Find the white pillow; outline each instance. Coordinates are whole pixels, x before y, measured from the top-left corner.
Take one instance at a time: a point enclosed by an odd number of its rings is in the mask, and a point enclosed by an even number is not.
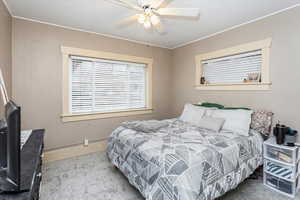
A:
[[[211,107],[207,107],[201,106],[201,104],[197,105],[197,107],[201,107],[200,108],[205,110],[205,113],[203,117],[211,117],[214,110],[217,110],[219,108]]]
[[[216,118],[206,117],[204,116],[197,125],[200,127],[211,130],[215,132],[219,132],[221,129],[225,121],[225,119],[221,118]]]
[[[213,111],[212,117],[217,118],[221,118],[225,119],[225,122],[223,126],[223,129],[238,133],[238,134],[246,136],[249,136],[249,132],[251,120],[252,111],[248,110],[219,110],[219,109]]]
[[[203,107],[195,106],[191,104],[186,104],[182,113],[182,114],[179,119],[183,121],[188,122],[192,124],[197,125],[200,121],[202,117],[203,117],[205,113],[205,109]]]
[[[214,111],[217,110],[219,109],[217,108],[210,107],[212,108],[210,108],[206,107],[205,117],[212,117]]]

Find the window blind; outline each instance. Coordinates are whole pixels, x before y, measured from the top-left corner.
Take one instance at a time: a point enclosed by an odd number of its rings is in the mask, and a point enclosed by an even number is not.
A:
[[[243,82],[243,80],[248,78],[248,73],[261,73],[262,59],[262,51],[260,50],[234,55],[213,59],[202,61],[203,71],[203,75],[207,83],[211,84],[234,83],[239,83]]]
[[[146,108],[146,64],[142,64],[125,62],[95,59],[71,56],[71,72],[70,83],[71,87],[70,102],[70,109],[72,113],[86,113],[109,112],[140,109]]]

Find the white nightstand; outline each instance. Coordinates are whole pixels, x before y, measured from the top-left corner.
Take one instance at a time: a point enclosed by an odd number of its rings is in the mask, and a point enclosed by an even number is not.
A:
[[[273,137],[264,142],[264,185],[280,193],[288,196],[294,198],[296,194],[300,187],[300,180],[299,176],[300,172],[300,166],[299,162],[300,156],[300,151],[299,147],[289,147],[281,145],[276,144],[276,139]]]

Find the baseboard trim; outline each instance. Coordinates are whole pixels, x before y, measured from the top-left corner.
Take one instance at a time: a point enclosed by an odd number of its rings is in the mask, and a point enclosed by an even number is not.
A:
[[[55,161],[62,160],[87,154],[97,152],[103,152],[106,150],[106,146],[107,144],[106,140],[102,140],[104,141],[100,141],[93,143],[91,143],[87,146],[82,145],[84,144],[69,147],[55,150],[46,151],[44,154],[43,162],[47,163]]]

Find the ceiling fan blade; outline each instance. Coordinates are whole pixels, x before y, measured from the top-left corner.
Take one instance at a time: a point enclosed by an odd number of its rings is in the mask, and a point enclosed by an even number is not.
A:
[[[162,23],[161,22],[153,27],[155,28],[155,29],[159,34],[163,35],[167,33]]]
[[[124,28],[133,24],[137,23],[137,22],[139,15],[137,14],[132,16],[131,16],[124,19],[120,21],[117,25],[117,27],[122,28]]]
[[[160,8],[155,12],[161,16],[173,16],[184,17],[188,17],[197,18],[200,14],[200,10],[197,8]]]
[[[139,11],[143,11],[143,9],[137,5],[134,4],[125,0],[105,0],[107,1],[117,5],[132,9]]]
[[[160,8],[165,7],[172,1],[174,0],[152,0],[151,7],[155,9],[159,9]]]
[[[165,0],[152,0],[151,7],[155,9],[157,9],[161,7]]]

